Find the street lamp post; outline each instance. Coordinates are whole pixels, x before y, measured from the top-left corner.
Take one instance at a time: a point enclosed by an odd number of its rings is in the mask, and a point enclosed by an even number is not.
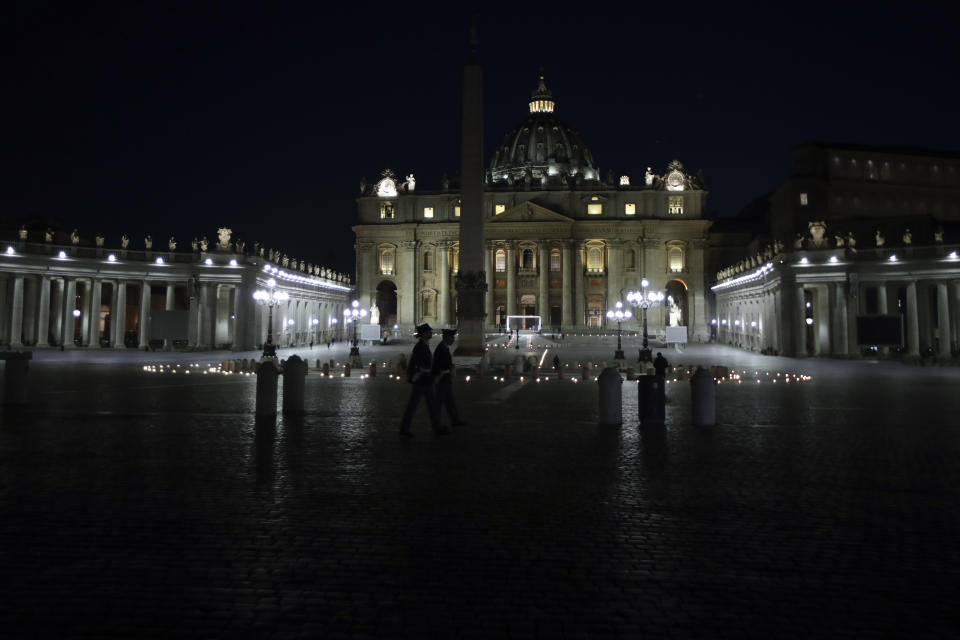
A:
[[[269,288],[265,290],[258,290],[253,293],[254,299],[259,303],[267,306],[268,310],[268,315],[267,338],[264,345],[262,358],[276,358],[276,347],[273,342],[272,336],[273,330],[273,325],[272,321],[273,309],[278,303],[289,299],[289,295],[284,291],[280,291],[276,290],[276,281],[271,278],[266,283]]]
[[[621,301],[615,302],[615,310],[608,310],[606,315],[608,319],[616,319],[617,323],[617,348],[613,359],[622,361],[625,359],[622,347],[621,336],[621,321],[632,318],[632,313],[628,310],[623,310],[623,305]]]
[[[353,336],[351,344],[350,355],[351,359],[356,361],[358,365],[360,357],[357,334],[357,324],[359,319],[367,317],[367,310],[360,308],[360,304],[358,300],[353,300],[350,308],[344,309],[343,314],[347,323],[353,323]]]
[[[650,306],[657,304],[663,300],[664,296],[662,292],[646,292],[650,282],[644,277],[641,281],[642,291],[632,291],[627,294],[627,300],[632,304],[639,307],[642,313],[642,347],[639,351],[638,362],[648,362],[652,361],[651,352],[649,348],[647,311]]]

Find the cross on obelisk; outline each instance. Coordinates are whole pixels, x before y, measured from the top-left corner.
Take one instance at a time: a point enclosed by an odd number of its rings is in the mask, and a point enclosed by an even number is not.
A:
[[[483,147],[483,93],[482,68],[477,58],[477,46],[476,27],[472,26],[470,32],[470,54],[463,68],[462,87],[461,180],[461,216],[459,225],[460,243],[459,271],[456,281],[458,296],[457,316],[459,326],[458,345],[455,353],[459,356],[482,356],[485,351],[484,323],[486,315],[484,305],[487,283],[484,268],[484,226],[483,213],[484,181]]]

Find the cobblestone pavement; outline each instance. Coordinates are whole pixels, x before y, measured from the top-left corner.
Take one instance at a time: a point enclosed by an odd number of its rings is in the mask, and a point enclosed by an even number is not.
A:
[[[253,416],[255,377],[144,372],[142,363],[218,361],[226,354],[38,353],[30,372],[32,407],[0,418],[0,624],[5,637],[316,637],[323,638],[956,637],[960,624],[960,419],[960,370],[880,363],[780,359],[706,345],[664,354],[676,362],[730,364],[749,371],[742,382],[718,386],[718,426],[691,428],[688,382],[668,384],[667,422],[663,428],[638,428],[635,385],[623,384],[624,426],[598,428],[598,394],[595,382],[458,379],[454,391],[469,423],[448,437],[433,437],[421,408],[410,442],[395,433],[409,387],[380,373],[372,379],[307,376],[307,414],[258,424]],[[573,339],[550,348],[565,360],[600,360],[611,355],[612,340]],[[766,372],[811,374],[810,381],[774,384]],[[377,358],[409,349],[410,344],[380,348]]]

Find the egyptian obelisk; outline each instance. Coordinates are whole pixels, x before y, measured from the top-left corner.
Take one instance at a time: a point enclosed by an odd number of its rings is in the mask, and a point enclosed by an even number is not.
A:
[[[484,241],[483,199],[484,189],[483,141],[483,92],[482,69],[477,56],[477,40],[475,27],[470,30],[470,54],[463,68],[462,85],[461,176],[461,216],[459,225],[460,259],[456,286],[458,297],[457,315],[459,327],[456,356],[482,356],[485,351],[484,325],[486,316],[484,306],[485,294],[488,286],[484,269]]]

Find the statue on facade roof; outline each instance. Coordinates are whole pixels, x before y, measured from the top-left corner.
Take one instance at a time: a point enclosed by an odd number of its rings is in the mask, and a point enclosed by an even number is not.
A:
[[[53,239],[54,233],[52,229],[48,227],[45,231],[44,234],[44,240],[49,243],[53,241]]]
[[[238,238],[235,244],[235,250],[237,254],[245,255],[245,243],[243,240]]]
[[[411,192],[415,190],[415,178],[413,173],[410,173],[406,178],[403,184],[406,191]]]
[[[209,244],[208,240],[206,236],[202,236],[200,240],[200,250],[205,253],[207,251]]]
[[[875,242],[877,247],[883,247],[885,243],[885,237],[880,230],[876,230],[875,235]]]
[[[811,238],[811,247],[817,249],[827,247],[827,242],[824,237],[826,229],[826,223],[823,221],[812,221],[808,223],[808,228]]]
[[[847,237],[847,246],[850,251],[856,253],[856,240],[852,232],[848,232]]]
[[[904,233],[902,237],[903,243],[908,246],[912,244],[912,234],[909,228],[906,228]]]
[[[443,191],[449,190],[450,186],[450,180],[447,174],[443,173],[441,180],[441,186]]]
[[[197,252],[199,247],[199,243],[198,238],[194,237],[191,242],[192,252]]]
[[[95,236],[95,245],[97,248],[101,248],[104,246],[105,238],[101,232],[97,232]]]
[[[144,243],[146,251],[147,250],[151,250],[153,242],[151,234],[147,234],[144,239]]]
[[[121,237],[121,248],[123,249],[127,249],[129,245],[130,238],[129,237],[125,232]]]
[[[281,261],[282,266],[288,268],[289,268],[289,257],[285,254],[283,254]]]
[[[25,224],[21,224],[18,232],[18,236],[20,240],[26,240],[28,236],[28,232],[27,228]]]
[[[264,249],[261,245],[258,250],[258,254],[260,257],[264,257]]]
[[[843,235],[841,234],[835,234],[835,246],[838,248],[843,248],[845,244],[845,240]]]
[[[79,238],[80,240],[78,229],[75,228],[71,233],[70,237],[72,245],[78,245],[79,243]]]
[[[644,175],[645,185],[648,186],[653,186],[655,179],[655,175],[652,171],[652,167],[648,166]]]
[[[934,241],[939,244],[943,243],[944,237],[944,232],[942,227],[938,227],[934,232]]]
[[[366,180],[364,176],[362,176],[360,180],[360,195],[365,195],[365,194],[367,190],[367,185]]]
[[[803,248],[803,244],[804,240],[803,234],[797,233],[792,246],[796,249],[800,249]]]
[[[171,236],[168,241],[168,248],[170,252],[174,252],[176,249],[177,244],[174,237],[172,236]]]

